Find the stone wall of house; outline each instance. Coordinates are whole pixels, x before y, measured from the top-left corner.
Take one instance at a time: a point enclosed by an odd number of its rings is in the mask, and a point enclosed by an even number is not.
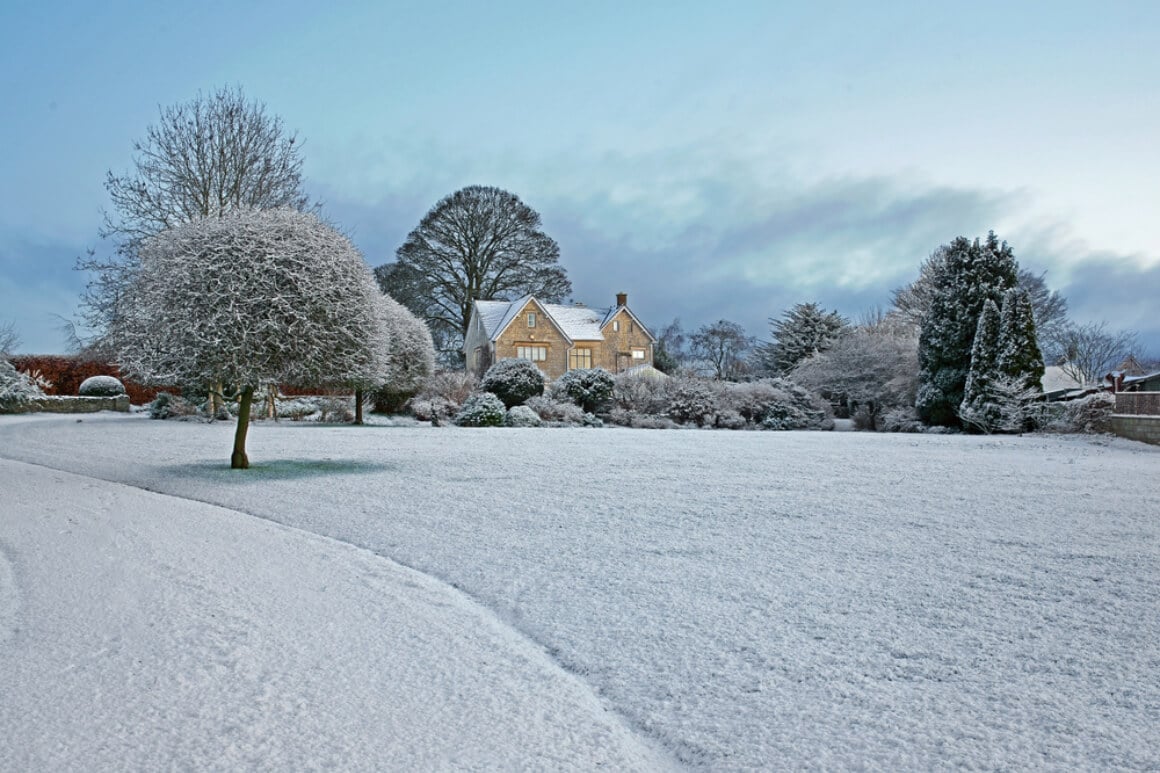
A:
[[[518,357],[518,346],[547,346],[547,360],[535,362],[549,379],[556,379],[567,371],[569,344],[561,332],[534,302],[529,301],[504,332],[496,343],[495,356],[496,360]],[[527,325],[527,315],[531,311],[537,315],[535,328]]]
[[[1160,415],[1153,416],[1141,415],[1128,415],[1116,414],[1111,417],[1112,431],[1119,436],[1148,443],[1160,445]]]
[[[612,373],[617,373],[639,365],[652,365],[653,361],[651,340],[625,309],[621,308],[605,325],[602,332],[605,341],[593,342],[593,367],[600,367]],[[633,348],[644,349],[644,359],[632,359],[631,354]]]

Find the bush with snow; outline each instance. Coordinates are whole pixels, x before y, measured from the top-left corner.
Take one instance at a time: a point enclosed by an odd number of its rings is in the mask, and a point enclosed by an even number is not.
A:
[[[578,406],[571,402],[564,402],[556,400],[548,396],[544,395],[530,398],[526,401],[525,405],[535,411],[543,422],[556,426],[578,426],[584,423],[584,411]]]
[[[653,415],[662,415],[667,408],[669,378],[633,373],[626,373],[615,376],[612,397],[614,407],[636,414]]]
[[[526,405],[515,406],[508,410],[505,420],[505,425],[511,427],[541,427],[542,421],[536,411]]]
[[[151,419],[162,420],[172,418],[183,418],[197,416],[198,408],[183,397],[166,392],[158,392],[148,406],[148,414]]]
[[[519,359],[506,359],[498,362],[488,369],[480,383],[480,389],[496,396],[509,408],[523,403],[530,398],[543,394],[545,381],[543,374],[537,366],[529,360]]]
[[[885,432],[910,433],[921,433],[925,431],[925,426],[919,418],[917,412],[912,406],[891,409],[882,414],[879,424],[881,430]]]
[[[700,379],[674,379],[670,382],[666,412],[669,417],[678,423],[687,424],[691,423],[700,426],[711,426],[718,409],[723,390],[719,383]]]
[[[123,383],[115,377],[106,375],[97,375],[85,379],[78,388],[78,395],[92,397],[116,397],[127,393]]]
[[[552,385],[552,396],[558,398],[564,397],[577,405],[587,412],[595,412],[608,403],[613,394],[615,385],[613,377],[603,368],[573,369],[564,374]]]
[[[474,427],[503,426],[508,411],[502,400],[492,392],[480,392],[469,397],[455,417],[455,424],[459,426]]]
[[[1107,392],[1100,392],[1076,400],[1048,403],[1042,406],[1040,424],[1045,431],[1057,433],[1106,433],[1111,431],[1111,417],[1115,409],[1115,396]]]
[[[0,359],[0,412],[24,410],[34,407],[37,400],[44,397],[44,393],[28,375],[19,371],[6,359]]]

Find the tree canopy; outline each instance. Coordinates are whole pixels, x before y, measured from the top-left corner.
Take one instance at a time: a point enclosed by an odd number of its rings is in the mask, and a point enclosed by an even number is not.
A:
[[[799,363],[807,357],[825,351],[838,336],[848,322],[835,311],[827,312],[815,302],[797,304],[783,313],[782,317],[770,320],[770,326],[772,341],[762,346],[758,354],[764,369],[778,376],[785,376]]]
[[[513,300],[529,293],[547,302],[561,302],[571,293],[571,284],[559,262],[559,245],[541,229],[541,216],[510,192],[491,186],[468,186],[441,199],[423,218],[396,253],[396,262],[375,269],[382,288],[428,322],[437,343],[445,353],[458,351],[466,333],[474,300]]]
[[[147,382],[189,385],[226,384],[239,388],[242,402],[232,465],[248,467],[244,444],[250,403],[254,390],[264,382],[313,386],[384,382],[389,376],[389,336],[374,279],[358,251],[346,238],[311,214],[284,209],[230,213],[218,218],[203,218],[162,232],[142,242],[139,252],[140,263],[113,335],[121,368]]]
[[[198,219],[257,209],[289,208],[304,211],[310,206],[303,190],[301,144],[294,133],[286,132],[279,117],[269,115],[262,103],[247,99],[240,88],[225,87],[183,103],[160,109],[159,121],[147,128],[144,138],[133,142],[132,170],[119,174],[109,171],[104,182],[112,207],[105,211],[101,237],[111,239],[116,253],[103,257],[94,252],[78,260],[78,267],[91,273],[82,301],[82,317],[100,335],[116,322],[121,301],[138,268],[138,250],[142,241],[167,229]]]

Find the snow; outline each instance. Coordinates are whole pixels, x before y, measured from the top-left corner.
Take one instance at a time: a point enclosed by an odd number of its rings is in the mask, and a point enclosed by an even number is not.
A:
[[[1160,448],[1101,438],[738,432],[254,425],[250,435],[251,471],[228,470],[231,425],[162,422],[104,414],[93,418],[5,417],[0,421],[0,456],[71,473],[0,463],[5,502],[0,525],[0,612],[11,633],[0,645],[0,757],[58,768],[89,758],[119,761],[139,735],[142,766],[570,767],[755,769],[868,768],[1146,769],[1160,766],[1160,483]],[[459,722],[476,744],[460,758]]]

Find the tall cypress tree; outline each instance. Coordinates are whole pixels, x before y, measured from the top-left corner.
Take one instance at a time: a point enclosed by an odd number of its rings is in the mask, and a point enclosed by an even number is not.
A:
[[[964,388],[964,394],[958,413],[964,424],[989,432],[997,426],[1001,418],[999,406],[995,398],[994,387],[1000,375],[997,367],[1001,322],[1000,312],[994,302],[989,299],[984,302],[983,310],[979,317],[972,347],[970,365]]]
[[[961,426],[958,410],[962,403],[978,321],[987,300],[998,306],[1006,291],[1016,286],[1018,266],[1011,248],[991,231],[985,242],[959,237],[946,247],[944,268],[936,275],[932,304],[923,319],[919,343],[920,384],[915,407],[925,423],[949,426]]]
[[[996,366],[1000,375],[1016,379],[1022,388],[1042,391],[1041,381],[1045,371],[1043,358],[1038,343],[1033,306],[1027,291],[1017,288],[1007,292],[1004,297],[1001,318]]]

